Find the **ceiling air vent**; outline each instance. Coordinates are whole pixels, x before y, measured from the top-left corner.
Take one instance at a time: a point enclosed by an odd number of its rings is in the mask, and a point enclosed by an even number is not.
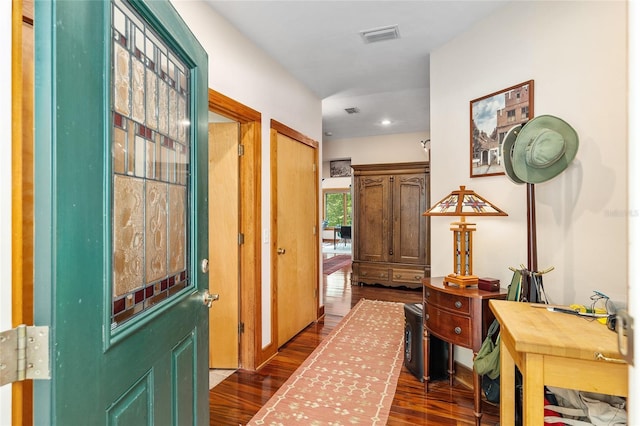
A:
[[[349,114],[355,114],[360,112],[359,108],[355,107],[351,107],[349,108],[345,108],[345,111]]]
[[[365,43],[371,43],[399,38],[399,33],[397,25],[389,26],[366,30],[360,31],[360,35]]]

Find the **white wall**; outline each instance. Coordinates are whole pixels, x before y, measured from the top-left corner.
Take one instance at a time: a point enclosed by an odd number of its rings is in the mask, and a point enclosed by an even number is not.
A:
[[[534,80],[535,115],[550,114],[563,118],[575,128],[580,138],[580,147],[575,160],[562,175],[536,186],[538,265],[540,269],[552,266],[556,269],[544,277],[545,288],[553,303],[588,303],[593,290],[601,290],[615,300],[626,300],[627,279],[627,117],[626,96],[627,92],[626,3],[621,1],[512,2],[459,37],[450,42],[431,55],[431,93],[432,199],[436,200],[460,185],[466,185],[510,214],[505,218],[478,218],[474,242],[474,274],[500,278],[504,287],[510,280],[509,267],[527,263],[526,237],[526,185],[514,185],[504,176],[469,179],[469,101],[530,79]],[[432,221],[431,247],[449,247],[451,239],[447,218],[434,217]],[[452,272],[450,250],[432,250],[432,275],[437,276]]]
[[[262,113],[262,233],[263,237],[262,254],[262,342],[265,347],[271,342],[271,260],[269,244],[271,212],[270,187],[270,120],[274,119],[319,142],[322,135],[321,100],[284,70],[281,66],[260,50],[203,1],[195,0],[171,0],[175,7],[207,52],[209,59],[209,87]]]
[[[329,178],[329,161],[337,159],[351,159],[351,165],[363,164],[410,162],[428,161],[427,155],[421,146],[420,142],[429,138],[428,132],[421,133],[409,133],[346,139],[327,141],[323,142],[323,178]]]
[[[640,3],[635,0],[629,3],[629,43],[628,47],[629,57],[629,69],[628,73],[629,91],[629,139],[628,143],[629,155],[628,163],[629,171],[628,175],[629,191],[629,253],[628,258],[629,286],[628,291],[630,308],[629,312],[637,321],[640,315],[640,277],[634,270],[640,257],[640,171],[637,166],[640,162],[640,122],[636,119],[640,113],[640,83],[637,77],[640,72]],[[627,405],[629,414],[629,424],[636,424],[640,422],[640,407],[637,403],[640,386],[640,348],[635,348],[634,357],[634,366],[629,369],[629,391],[630,397]]]
[[[3,0],[0,4],[0,52],[2,52],[2,60],[0,60],[0,268],[3,278],[0,282],[0,332],[11,328],[11,279],[12,275],[11,246],[11,184],[12,180],[11,157],[11,100],[11,60],[12,2]],[[11,385],[0,386],[0,425],[6,425],[11,424]]]
[[[323,178],[322,187],[324,189],[340,189],[349,188],[352,183],[352,177],[336,177],[332,178],[331,177],[327,178]],[[327,162],[322,165],[328,167],[329,163]],[[327,168],[326,173],[328,177],[329,172]],[[325,176],[325,171],[323,168],[323,176]]]

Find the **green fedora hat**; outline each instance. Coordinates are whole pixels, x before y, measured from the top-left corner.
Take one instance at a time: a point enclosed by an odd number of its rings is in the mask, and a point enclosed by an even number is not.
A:
[[[522,127],[522,123],[511,128],[507,133],[504,138],[502,146],[502,162],[505,172],[506,176],[513,182],[517,184],[522,184],[525,182],[519,178],[515,173],[513,167],[513,150],[516,139]]]
[[[556,176],[566,169],[576,155],[579,143],[579,139],[577,133],[570,125],[560,118],[549,115],[541,115],[527,122],[518,133],[513,147],[511,159],[515,175],[521,180],[528,183],[539,183],[544,182]]]

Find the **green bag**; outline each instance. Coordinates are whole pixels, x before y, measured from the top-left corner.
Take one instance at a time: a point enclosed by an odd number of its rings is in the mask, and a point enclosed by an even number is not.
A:
[[[511,282],[508,287],[507,300],[512,301],[520,301],[522,288],[522,274],[520,270],[514,270],[514,274],[513,274]]]
[[[487,376],[493,380],[500,376],[500,346],[499,323],[495,318],[487,332],[487,336],[483,342],[480,349],[473,362],[476,373],[482,376]],[[515,270],[510,284],[508,288],[507,300],[512,301],[519,301],[521,296],[522,282],[522,276],[521,271]]]
[[[473,363],[476,373],[482,376],[486,375],[491,379],[496,379],[500,374],[500,345],[499,324],[497,320],[494,320],[487,333],[487,336],[483,342],[475,358]],[[494,335],[498,333],[496,340],[494,342]]]

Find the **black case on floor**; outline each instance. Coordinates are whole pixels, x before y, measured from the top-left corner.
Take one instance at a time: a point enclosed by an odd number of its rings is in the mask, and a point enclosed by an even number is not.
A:
[[[424,370],[423,365],[424,360],[423,347],[423,313],[422,304],[405,304],[404,309],[405,314],[404,355],[404,363],[408,370],[421,381],[423,381]],[[430,349],[429,370],[430,380],[445,379],[447,376],[448,345],[446,343],[435,336],[430,335]]]

